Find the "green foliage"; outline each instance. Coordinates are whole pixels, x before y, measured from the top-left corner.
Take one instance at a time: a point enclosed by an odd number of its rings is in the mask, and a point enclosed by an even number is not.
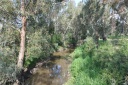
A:
[[[62,45],[61,36],[62,35],[57,34],[53,34],[51,37],[51,42],[52,44],[57,43],[58,45]]]
[[[15,15],[15,7],[14,9],[12,1],[6,0],[1,0],[0,3],[1,7],[0,8],[1,13],[0,14],[0,20],[3,16],[4,17],[8,20],[12,19]]]
[[[5,85],[6,82],[13,82],[17,79],[17,75],[19,71],[16,67],[17,59],[18,53],[17,55],[18,50],[16,49],[18,49],[19,41],[19,34],[16,30],[8,28],[7,30],[5,27],[1,34],[0,39],[0,83],[1,85]]]
[[[119,85],[123,84],[125,81],[124,79],[127,74],[127,69],[128,65],[127,61],[128,57],[128,41],[125,39],[123,39],[117,43],[120,44],[117,46],[113,45],[110,41],[104,42],[100,42],[100,45],[98,49],[96,48],[94,42],[93,43],[92,39],[87,39],[87,42],[83,45],[77,48],[71,55],[74,59],[71,65],[71,72],[73,77],[70,83],[73,85],[113,85],[111,84]]]
[[[86,34],[86,30],[83,23],[81,22],[82,16],[80,16],[80,14],[82,7],[83,4],[79,4],[79,7],[77,8],[74,1],[69,1],[66,6],[62,7],[62,12],[60,12],[57,16],[56,14],[57,18],[55,21],[55,25],[54,23],[55,27],[55,32],[56,34],[60,34],[61,36],[61,41],[63,41],[63,46],[68,47],[69,45],[73,45],[75,47],[77,45],[77,41],[81,40],[82,38],[85,39],[86,37],[85,38]]]
[[[44,30],[40,29],[36,31],[36,32],[29,35],[28,36],[27,42],[26,45],[27,49],[26,47],[25,57],[26,55],[25,60],[25,65],[23,66],[27,67],[33,65],[40,59],[42,59],[48,57],[54,50],[50,44],[51,43],[47,40],[50,38],[47,34],[41,33],[46,31],[47,30],[43,29]]]
[[[0,58],[2,58],[1,60],[0,61],[0,76],[1,74],[0,79],[0,84],[3,85],[4,85],[8,82],[12,83],[12,82],[16,81],[17,77],[17,75],[19,72],[20,71],[16,68],[16,64],[11,62],[13,61],[9,59],[11,58],[8,58],[9,56],[0,56]],[[4,59],[5,59],[7,60],[5,61]],[[2,57],[4,57],[3,59]]]
[[[110,21],[110,10],[112,7],[105,3],[103,4],[99,2],[102,0],[86,0],[84,4],[80,3],[77,8],[72,0],[64,5],[60,3],[64,0],[26,0],[25,5],[25,15],[27,18],[27,30],[25,56],[25,61],[24,66],[26,67],[33,66],[37,61],[47,57],[56,49],[61,45],[67,43],[75,46],[79,40],[84,40],[85,38],[87,42],[83,45],[77,48],[71,55],[74,59],[74,60],[71,66],[72,77],[69,82],[69,85],[86,85],[84,84],[91,85],[109,85],[113,82],[117,84],[122,84],[122,80],[126,74],[128,65],[127,61],[128,53],[128,42],[124,39],[120,40],[113,45],[111,42],[103,42],[101,41],[98,49],[96,49],[96,45],[94,44],[93,39],[89,38],[86,39],[87,35],[91,36],[95,36],[96,32],[102,39],[111,33],[111,28],[116,28],[116,34],[120,34],[122,30],[127,35],[127,24],[120,24],[118,27],[114,24],[115,22],[112,18]],[[4,26],[2,29],[0,36],[0,80],[5,82],[12,81],[16,79],[17,70],[15,67],[17,62],[17,58],[18,54],[20,41],[19,32],[15,30],[10,28],[4,29],[8,27],[15,28],[16,25],[21,24],[21,12],[19,11],[20,7],[20,0],[1,0],[0,3],[1,7],[0,8],[0,21]],[[121,20],[123,20],[127,23],[127,13],[127,9],[121,7],[116,11],[118,11],[121,16]],[[121,13],[119,9],[121,8],[126,11],[122,12]],[[116,10],[112,10],[113,13]]]
[[[90,37],[86,39],[86,44],[83,45],[79,47],[78,46],[76,50],[75,48],[75,51],[69,56],[72,56],[74,58],[75,57],[76,58],[80,56],[78,55],[82,55],[84,56],[82,57],[86,57],[83,55],[87,55],[87,54],[90,55],[91,55],[91,54],[93,51],[95,47],[95,42],[94,44],[92,37],[91,39]]]

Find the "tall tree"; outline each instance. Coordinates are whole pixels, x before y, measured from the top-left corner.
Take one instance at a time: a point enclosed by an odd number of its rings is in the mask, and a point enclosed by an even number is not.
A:
[[[21,13],[22,17],[21,15],[22,19],[22,28],[20,34],[21,38],[20,45],[20,49],[18,59],[18,63],[17,64],[18,68],[23,68],[23,63],[25,50],[25,40],[26,30],[26,26],[27,20],[26,22],[25,8],[25,0],[21,0]]]

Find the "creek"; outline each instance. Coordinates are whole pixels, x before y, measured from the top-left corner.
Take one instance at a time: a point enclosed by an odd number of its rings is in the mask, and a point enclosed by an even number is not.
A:
[[[69,54],[74,50],[72,49],[69,50],[58,52],[53,53],[53,56],[49,57],[49,60],[37,68],[36,67],[36,72],[35,72],[25,81],[25,85],[62,85],[67,81],[70,76],[69,67],[70,64],[72,59],[69,56],[68,58]]]

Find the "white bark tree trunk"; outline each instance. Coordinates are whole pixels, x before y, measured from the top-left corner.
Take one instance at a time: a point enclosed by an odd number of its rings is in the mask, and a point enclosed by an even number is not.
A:
[[[25,42],[26,28],[26,20],[25,11],[24,0],[21,0],[21,7],[22,21],[22,28],[20,34],[21,38],[20,45],[20,49],[18,59],[18,63],[17,64],[18,68],[21,68],[22,70],[23,66],[24,57],[25,49]]]

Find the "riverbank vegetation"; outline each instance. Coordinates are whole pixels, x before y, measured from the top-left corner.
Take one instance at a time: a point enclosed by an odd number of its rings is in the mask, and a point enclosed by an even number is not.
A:
[[[84,0],[80,2],[76,5],[73,0],[14,0],[1,0],[0,3],[0,76],[0,85],[10,85],[14,83],[23,84],[24,80],[25,80],[24,75],[29,71],[36,66],[37,62],[39,62],[47,60],[51,57],[54,52],[59,51],[63,51],[69,49],[74,49],[74,52],[69,56],[73,59],[71,64],[70,71],[71,76],[66,84],[69,85],[115,85],[128,84],[128,73],[127,75],[128,65],[127,61],[128,55],[128,39],[127,41],[128,35],[128,5],[128,0],[112,0],[114,1],[106,0]]]
[[[111,43],[114,41],[107,41],[105,42],[101,41],[99,46],[97,49],[92,38],[88,38],[86,43],[79,47],[75,49],[75,50],[70,56],[74,57],[73,58],[73,61],[71,65],[71,72],[72,76],[71,80],[70,80],[68,85],[85,85],[83,84],[92,85],[110,85],[114,84],[115,85],[119,85],[125,83],[127,83],[127,69],[128,65],[127,60],[128,52],[128,41],[124,39],[123,39],[115,44],[116,43]]]

